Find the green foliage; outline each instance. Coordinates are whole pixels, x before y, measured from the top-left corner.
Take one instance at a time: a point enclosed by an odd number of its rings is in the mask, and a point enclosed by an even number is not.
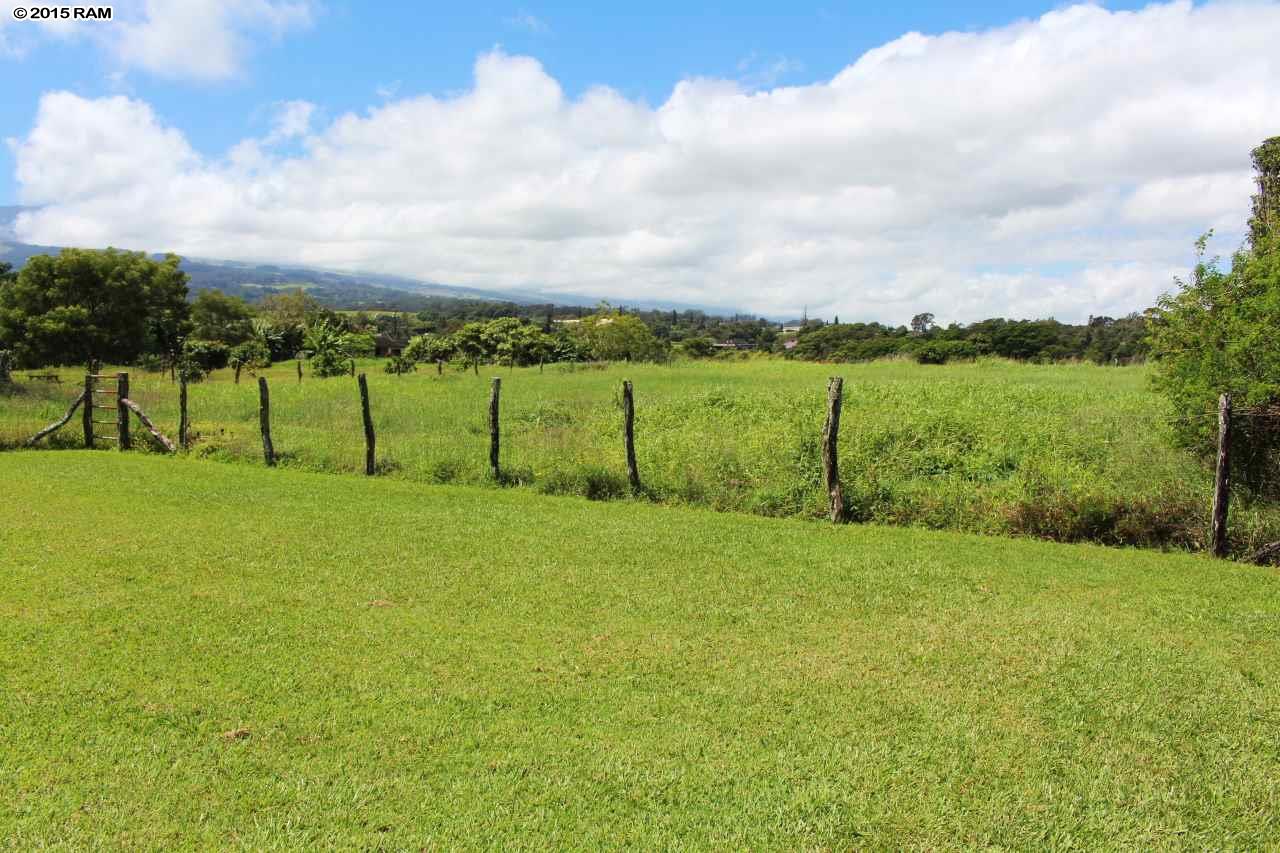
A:
[[[1175,419],[1174,430],[1180,444],[1207,455],[1216,443],[1217,423],[1213,416],[1220,393],[1232,393],[1234,407],[1241,409],[1267,409],[1280,404],[1280,264],[1280,237],[1270,237],[1236,256],[1230,270],[1222,270],[1217,259],[1204,259],[1206,236],[1197,241],[1198,261],[1189,280],[1177,280],[1178,291],[1163,296],[1151,311],[1151,349],[1158,362],[1153,384],[1168,400]],[[1259,421],[1255,430],[1242,429],[1238,434],[1245,457],[1266,468],[1262,457],[1277,444],[1273,430],[1263,430],[1264,421]]]
[[[711,356],[715,351],[713,346],[714,342],[709,338],[704,336],[696,336],[684,340],[681,344],[681,351],[686,355],[695,358],[703,358]]]
[[[369,332],[354,332],[346,334],[346,347],[350,358],[370,358],[376,353],[376,340],[375,335]]]
[[[963,326],[956,324],[940,329],[919,315],[915,319],[916,331],[873,323],[860,323],[806,326],[800,333],[795,348],[788,353],[790,357],[806,360],[858,362],[902,354],[914,355],[923,347],[926,359],[940,357],[946,349],[947,358],[968,358],[985,355],[996,355],[1011,359],[1043,362],[1083,358],[1098,364],[1129,364],[1146,357],[1145,320],[1135,315],[1123,318],[1093,317],[1083,326],[1065,324],[1052,320],[1025,321],[994,318]],[[957,342],[964,342],[966,346],[950,350]]]
[[[350,361],[353,357],[353,345],[352,336],[326,321],[322,320],[307,328],[304,340],[304,345],[310,358],[310,365],[315,376],[325,378],[348,374]]]
[[[938,340],[927,341],[914,349],[914,358],[919,364],[941,365],[953,360],[972,360],[978,356],[977,348],[972,342],[964,340]]]
[[[450,360],[454,355],[456,347],[453,339],[448,336],[435,334],[426,334],[411,338],[403,353],[404,357],[416,363],[432,363]]]
[[[278,345],[268,341],[273,353],[273,360],[281,360],[292,357],[304,349],[306,329],[323,321],[335,326],[341,325],[337,314],[324,306],[315,298],[299,287],[293,291],[268,295],[257,306],[260,318],[268,322],[275,334],[279,336]]]
[[[171,255],[159,262],[138,251],[65,249],[58,256],[38,255],[29,259],[16,278],[0,286],[0,341],[12,348],[19,364],[27,366],[80,363],[96,360],[128,364],[144,352],[173,352],[188,327],[187,278],[179,268],[179,257]]]
[[[230,349],[228,362],[230,366],[242,369],[247,369],[251,372],[267,368],[272,364],[271,353],[268,347],[261,339],[252,338]]]
[[[573,327],[573,334],[579,337],[590,356],[598,361],[660,361],[665,355],[665,347],[639,317],[619,312],[602,311],[585,318]]]
[[[950,357],[949,348],[942,342],[928,342],[916,349],[914,353],[915,359],[919,364],[932,364],[937,365],[944,364]]]
[[[253,313],[248,304],[238,297],[228,296],[217,290],[203,290],[198,293],[191,307],[192,335],[198,338],[219,341],[231,346],[243,343],[254,336]]]
[[[13,357],[11,351],[4,349],[0,349],[0,384],[8,384],[12,382],[11,372],[13,361]]]
[[[1153,384],[1171,403],[1176,441],[1206,456],[1212,451],[1217,435],[1214,413],[1219,395],[1230,392],[1234,408],[1245,414],[1233,428],[1233,466],[1243,474],[1239,479],[1256,492],[1280,493],[1280,354],[1280,137],[1273,137],[1252,151],[1257,189],[1253,199],[1249,246],[1236,254],[1229,270],[1222,270],[1218,258],[1204,259],[1209,232],[1196,242],[1197,261],[1189,280],[1176,280],[1178,291],[1164,294],[1151,311],[1151,352],[1159,361]]]
[[[398,375],[402,375],[415,372],[417,365],[413,358],[404,354],[390,357],[384,364],[384,372],[389,374]]]
[[[486,337],[486,324],[477,322],[466,324],[451,336],[454,351],[474,368],[478,368],[479,362],[489,354],[488,343]]]
[[[292,358],[297,354],[299,347],[295,345],[289,332],[278,327],[271,320],[264,317],[255,317],[251,322],[252,336],[266,348],[271,362],[286,360]]]
[[[1251,152],[1257,190],[1253,197],[1252,215],[1249,224],[1251,245],[1257,248],[1271,237],[1280,237],[1280,135],[1266,140]]]
[[[204,374],[227,367],[233,350],[223,342],[190,338],[184,342],[182,354],[182,362],[194,365]]]

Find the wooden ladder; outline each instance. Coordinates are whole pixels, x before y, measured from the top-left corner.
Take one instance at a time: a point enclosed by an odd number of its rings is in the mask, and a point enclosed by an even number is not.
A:
[[[95,441],[100,440],[117,442],[118,449],[127,450],[131,448],[129,410],[122,401],[129,397],[129,374],[123,372],[115,374],[98,374],[90,373],[85,375],[83,423],[85,448],[95,448]],[[94,416],[95,412],[104,410],[115,412],[115,420],[97,420]],[[115,435],[98,435],[94,425],[115,426]],[[98,388],[99,379],[116,383],[112,388]],[[111,405],[103,405],[98,402],[100,397],[111,397]]]

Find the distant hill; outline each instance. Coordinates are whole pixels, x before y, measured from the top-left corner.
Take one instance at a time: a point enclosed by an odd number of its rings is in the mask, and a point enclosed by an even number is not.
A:
[[[291,265],[257,264],[218,260],[184,258],[181,268],[188,273],[192,292],[214,288],[254,303],[268,295],[301,287],[331,308],[420,312],[428,308],[433,297],[510,302],[525,305],[552,304],[569,307],[597,305],[600,300],[596,297],[561,293],[545,293],[534,290],[493,290],[447,285],[376,273],[345,273]],[[59,253],[62,247],[18,243],[13,237],[13,220],[23,207],[0,207],[0,260],[19,268],[33,255]],[[712,314],[726,314],[725,310],[705,306],[644,300],[627,300],[626,305],[633,308],[667,310],[700,310]]]
[[[182,268],[189,275],[191,292],[214,289],[255,302],[270,294],[303,288],[324,304],[337,308],[371,310],[420,311],[429,307],[431,297],[442,297],[536,304],[554,301],[565,305],[596,304],[592,300],[558,297],[554,299],[537,295],[448,286],[376,274],[347,274],[311,268],[183,258]],[[27,244],[4,238],[9,222],[0,221],[0,260],[20,269],[32,255],[57,254],[62,247]],[[9,212],[18,208],[0,208],[0,217]]]

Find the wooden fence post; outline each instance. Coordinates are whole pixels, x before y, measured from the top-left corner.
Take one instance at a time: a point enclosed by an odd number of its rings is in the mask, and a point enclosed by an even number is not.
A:
[[[1213,555],[1220,558],[1226,557],[1229,549],[1228,534],[1228,513],[1230,494],[1230,449],[1231,427],[1231,397],[1229,393],[1220,395],[1218,425],[1219,429],[1215,484],[1212,511],[1212,536],[1211,547]]]
[[[118,448],[122,451],[131,449],[131,441],[129,416],[130,412],[123,401],[129,398],[129,373],[119,371],[116,375],[117,387],[116,391],[117,403]]]
[[[826,420],[823,428],[822,445],[822,457],[825,484],[830,501],[830,518],[833,523],[842,523],[845,519],[844,499],[839,477],[838,462],[838,436],[842,399],[842,377],[833,377],[829,379]]]
[[[301,359],[297,359],[296,363],[297,373],[297,379],[300,384],[303,379],[303,368]]]
[[[490,467],[495,481],[500,478],[499,455],[500,451],[499,406],[501,379],[495,376],[492,380],[489,407],[490,446]]]
[[[91,366],[90,371],[85,377],[84,392],[85,407],[83,413],[84,446],[91,450],[94,446],[94,423],[93,419],[95,383]]]
[[[180,416],[178,436],[179,447],[184,450],[188,448],[189,444],[188,392],[188,384],[185,370],[179,381],[179,398]]]
[[[361,398],[362,412],[366,451],[365,474],[371,476],[375,474],[375,434],[370,405],[366,374],[361,373],[358,378],[358,382]]]
[[[624,440],[629,483],[633,493],[638,494],[641,490],[641,485],[636,458],[634,440],[634,403],[632,383],[628,380],[623,380]]]
[[[268,386],[266,377],[258,377],[260,400],[260,426],[262,438],[265,464],[272,468],[275,464],[275,455],[270,430],[270,406]]]

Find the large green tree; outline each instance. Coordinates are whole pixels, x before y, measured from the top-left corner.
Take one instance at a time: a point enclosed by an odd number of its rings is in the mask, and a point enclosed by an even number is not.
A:
[[[665,353],[664,346],[641,319],[633,315],[608,310],[607,306],[593,315],[585,318],[574,326],[574,334],[578,335],[592,358],[602,361],[644,361],[659,360]]]
[[[1252,155],[1257,191],[1253,198],[1253,210],[1250,222],[1250,237],[1255,246],[1269,236],[1280,232],[1280,135],[1265,141],[1252,151]]]
[[[1246,481],[1256,486],[1266,480],[1280,440],[1274,417],[1262,416],[1280,410],[1280,216],[1276,215],[1274,195],[1267,195],[1280,179],[1280,157],[1273,157],[1278,139],[1271,139],[1254,151],[1254,162],[1259,171],[1259,193],[1255,198],[1249,245],[1236,254],[1229,269],[1204,256],[1208,234],[1197,242],[1198,261],[1189,279],[1177,281],[1178,291],[1164,295],[1149,313],[1151,352],[1158,362],[1153,382],[1171,403],[1175,417],[1175,431],[1181,443],[1206,453],[1212,448],[1217,429],[1213,414],[1219,394],[1231,393],[1234,406],[1246,413],[1235,430]]]
[[[188,328],[187,275],[179,269],[180,260],[175,254],[158,261],[139,251],[65,249],[56,256],[38,255],[30,258],[14,280],[0,287],[0,348],[11,348],[22,366],[82,363],[92,360],[129,363],[145,352],[170,352]]]
[[[225,295],[221,291],[214,289],[199,292],[191,307],[192,335],[198,338],[218,341],[232,346],[243,343],[254,336],[253,311],[245,301],[239,297]]]

